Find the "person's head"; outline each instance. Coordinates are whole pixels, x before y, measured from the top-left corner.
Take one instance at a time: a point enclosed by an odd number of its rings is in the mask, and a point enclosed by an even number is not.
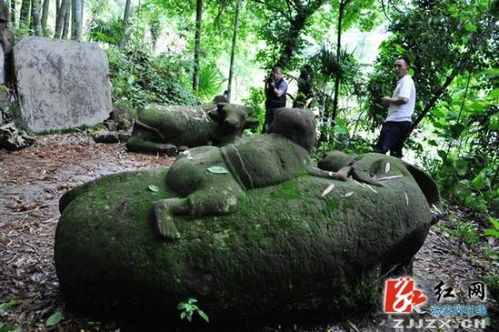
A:
[[[409,61],[407,58],[401,57],[399,58],[397,58],[394,64],[394,71],[396,75],[398,78],[402,78],[403,76],[407,75],[409,67]]]
[[[280,67],[275,67],[272,69],[271,76],[275,81],[279,81],[283,77],[282,70]]]
[[[221,103],[227,103],[228,101],[226,97],[227,96],[221,95],[217,95],[217,97],[216,95],[212,101],[212,103],[216,104]]]

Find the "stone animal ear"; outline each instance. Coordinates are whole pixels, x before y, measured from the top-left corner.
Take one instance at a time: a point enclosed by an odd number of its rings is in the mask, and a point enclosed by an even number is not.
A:
[[[250,117],[248,119],[247,117],[245,124],[244,129],[255,129],[259,126],[259,122],[256,118]]]
[[[434,205],[438,207],[440,204],[440,196],[437,184],[435,182],[428,174],[415,166],[404,162],[407,169],[411,174],[422,191],[426,198],[430,207]]]
[[[218,104],[216,109],[212,109],[207,113],[210,118],[214,121],[219,121],[221,119],[221,115],[218,109]]]

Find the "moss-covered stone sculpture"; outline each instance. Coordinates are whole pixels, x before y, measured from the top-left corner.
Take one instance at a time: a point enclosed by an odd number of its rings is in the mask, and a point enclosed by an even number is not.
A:
[[[430,206],[438,203],[438,189],[425,173],[398,159],[375,153],[345,158],[340,162],[333,162],[334,155],[327,155],[320,163],[322,170],[313,167],[307,154],[316,132],[313,117],[303,110],[286,109],[277,113],[269,135],[249,137],[224,147],[201,147],[189,150],[168,169],[118,174],[104,177],[71,190],[62,197],[60,204],[62,215],[57,228],[55,250],[56,267],[61,287],[68,301],[82,310],[138,317],[175,320],[179,316],[175,305],[191,297],[196,298],[200,307],[213,319],[286,314],[330,312],[341,309],[358,309],[380,299],[377,286],[380,275],[408,262],[422,245],[431,223]]]
[[[166,153],[173,156],[179,148],[193,147],[210,144],[221,145],[233,142],[236,138],[241,136],[244,129],[258,127],[258,121],[250,116],[251,108],[244,106],[225,103],[184,106],[178,106],[151,104],[141,111],[134,125],[132,136],[127,141],[128,151],[154,153]]]

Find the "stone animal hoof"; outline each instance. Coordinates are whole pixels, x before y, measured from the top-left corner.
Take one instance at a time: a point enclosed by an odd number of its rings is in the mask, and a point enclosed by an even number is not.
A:
[[[155,221],[155,225],[160,235],[166,239],[171,241],[176,240],[180,238],[180,234],[178,231],[173,219],[174,219],[170,209],[172,205],[172,199],[164,199],[156,202],[154,206]]]

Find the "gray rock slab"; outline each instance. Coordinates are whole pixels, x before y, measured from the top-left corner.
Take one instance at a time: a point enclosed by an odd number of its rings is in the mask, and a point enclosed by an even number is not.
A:
[[[64,129],[86,125],[94,125],[106,119],[112,110],[108,60],[106,55],[98,45],[94,43],[71,41],[38,37],[28,37],[20,41],[14,48],[14,60],[20,104],[20,121],[23,127],[35,132]]]

